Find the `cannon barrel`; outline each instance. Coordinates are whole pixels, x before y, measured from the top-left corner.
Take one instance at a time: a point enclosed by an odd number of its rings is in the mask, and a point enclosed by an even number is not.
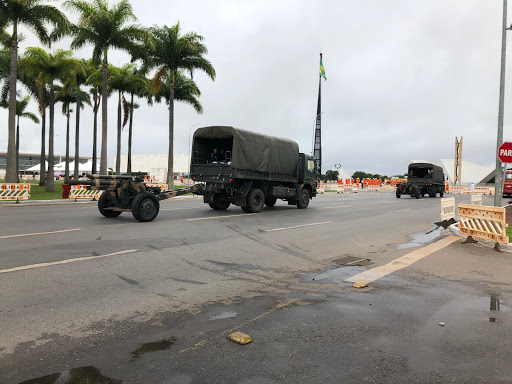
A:
[[[113,185],[117,185],[119,187],[121,182],[126,181],[124,180],[72,180],[68,183],[71,185],[83,185],[87,186],[104,187],[105,189]]]
[[[98,180],[96,179],[103,180],[129,180],[134,181],[141,182],[144,180],[138,176],[120,175],[100,175],[94,174],[96,175],[90,174],[86,174],[87,177],[92,180]]]

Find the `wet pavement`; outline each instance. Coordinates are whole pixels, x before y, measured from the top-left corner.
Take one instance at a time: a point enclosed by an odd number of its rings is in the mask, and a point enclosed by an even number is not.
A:
[[[381,214],[374,215],[366,195],[337,202],[338,197],[325,197],[311,213],[319,223],[331,219],[329,227],[314,227],[267,233],[261,228],[291,228],[297,216],[285,206],[247,222],[225,220],[213,227],[218,235],[237,248],[232,254],[222,250],[225,243],[214,240],[193,244],[199,233],[212,234],[212,222],[181,220],[181,247],[165,247],[170,241],[162,227],[133,225],[122,220],[112,227],[103,226],[91,234],[97,248],[101,238],[109,240],[108,251],[118,236],[114,231],[123,228],[127,239],[146,236],[145,246],[157,248],[113,261],[107,258],[97,261],[1,275],[0,290],[10,295],[1,297],[0,383],[304,383],[512,383],[512,347],[508,341],[512,328],[512,258],[476,244],[463,245],[458,241],[358,290],[345,280],[364,271],[387,264],[438,239],[443,229],[431,225],[438,216],[438,199],[389,201],[401,205],[391,208],[381,194]],[[248,334],[254,341],[240,346],[226,337],[237,330]],[[35,245],[31,255],[23,250],[31,244],[7,243],[27,258],[36,258]],[[276,212],[286,213],[287,223],[277,225]],[[5,258],[7,268],[21,262],[11,255]],[[412,206],[421,207],[412,214],[401,208]]]

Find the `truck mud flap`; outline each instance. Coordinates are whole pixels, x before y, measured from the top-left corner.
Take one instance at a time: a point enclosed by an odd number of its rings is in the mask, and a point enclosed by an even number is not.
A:
[[[246,206],[246,202],[247,200],[246,196],[239,194],[235,194],[234,199],[234,204],[241,207],[245,207]]]

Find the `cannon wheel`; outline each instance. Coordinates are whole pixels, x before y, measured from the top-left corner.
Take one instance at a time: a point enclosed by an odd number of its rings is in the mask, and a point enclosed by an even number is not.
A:
[[[112,207],[112,204],[108,198],[107,193],[109,192],[105,191],[100,196],[98,200],[98,208],[101,214],[106,217],[110,218],[117,217],[123,212],[121,211],[114,211],[109,209],[105,209],[105,208]]]
[[[136,195],[132,203],[132,213],[135,219],[140,222],[148,222],[153,220],[157,217],[159,210],[159,203],[158,199],[153,193],[144,192]]]

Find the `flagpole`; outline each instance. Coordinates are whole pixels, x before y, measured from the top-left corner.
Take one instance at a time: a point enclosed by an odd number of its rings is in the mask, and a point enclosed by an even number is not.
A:
[[[321,84],[322,74],[323,73],[319,72],[319,91],[318,96],[317,111],[315,132],[314,149],[313,156],[314,158],[316,171],[321,174],[322,157],[321,150],[321,113],[322,115],[321,108]],[[320,53],[320,63],[322,63],[322,53]]]

